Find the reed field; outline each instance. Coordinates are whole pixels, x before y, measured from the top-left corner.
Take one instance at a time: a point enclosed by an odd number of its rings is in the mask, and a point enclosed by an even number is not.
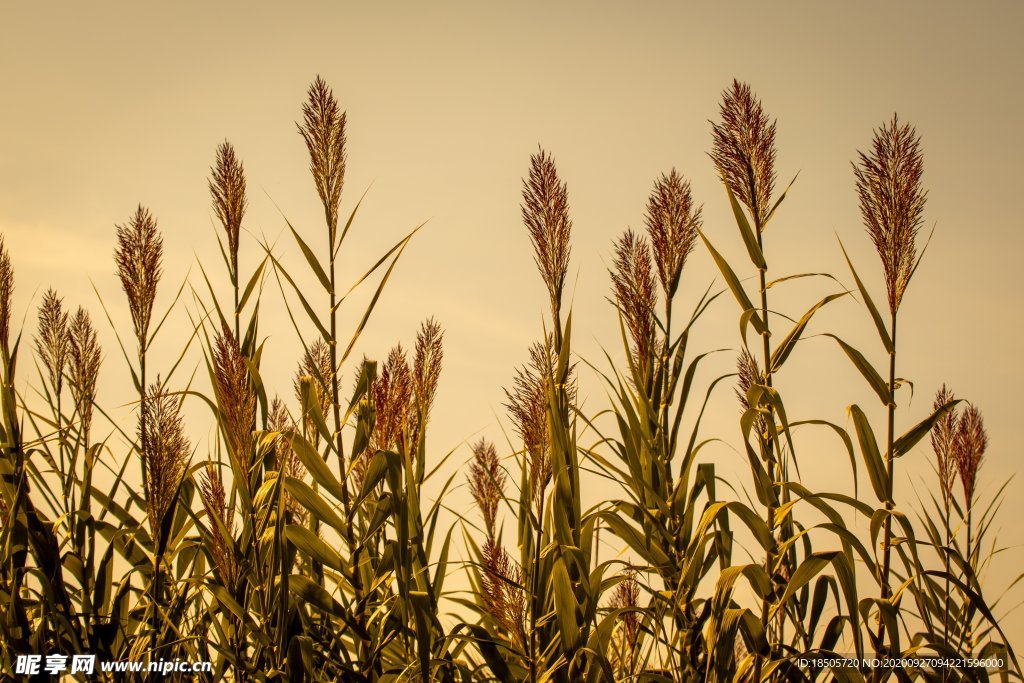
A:
[[[777,173],[777,120],[745,82],[725,83],[705,144],[710,162],[697,169],[658,168],[633,225],[606,247],[604,291],[575,290],[573,189],[559,173],[557,145],[523,152],[519,208],[524,250],[508,258],[532,259],[546,295],[520,366],[509,365],[494,428],[461,444],[443,444],[430,436],[447,359],[444,320],[407,306],[409,336],[371,352],[361,342],[404,259],[429,237],[429,226],[410,225],[374,257],[354,267],[345,250],[367,221],[362,191],[346,184],[349,137],[359,135],[329,84],[318,76],[295,107],[296,145],[304,146],[319,221],[302,225],[279,213],[273,230],[257,229],[248,212],[253,191],[241,153],[227,140],[209,151],[208,198],[217,251],[202,252],[185,277],[169,276],[165,247],[176,237],[147,206],[134,205],[109,230],[109,275],[121,289],[117,297],[21,284],[18,251],[0,242],[0,675],[5,680],[50,680],[49,674],[16,675],[19,655],[93,653],[102,661],[210,661],[213,671],[191,675],[68,674],[71,680],[394,681],[746,681],[1019,680],[1023,676],[1005,620],[1019,600],[1018,555],[999,538],[1015,474],[985,467],[990,448],[983,407],[948,385],[926,386],[904,375],[903,318],[934,232],[926,177],[927,148],[912,123],[895,114],[865,131],[847,181],[862,218],[860,229],[837,229],[834,253],[804,259],[805,271],[780,271],[772,257],[804,178]],[[805,387],[807,367],[794,363],[809,343],[829,347],[829,363],[855,373],[865,391],[846,397],[843,386],[820,381],[812,391],[847,406],[844,414],[794,410],[788,387]],[[821,313],[843,302],[865,334],[854,339],[821,323]],[[97,387],[122,378],[131,382],[128,405],[105,405]],[[827,458],[836,486],[806,481],[800,466]],[[574,349],[597,330],[616,342],[597,358]],[[573,315],[583,297],[603,300],[608,314],[597,321]],[[712,173],[719,182],[714,196],[696,196],[689,175]],[[295,368],[291,381],[273,384],[261,370],[274,363]],[[695,258],[713,263],[716,276],[703,283],[690,275]],[[705,417],[725,404],[731,429],[711,430]],[[732,221],[705,221],[704,205],[728,206]],[[797,290],[813,304],[789,311],[785,290]],[[870,265],[851,256],[863,242],[878,256]],[[587,491],[595,480],[613,495],[597,499]],[[918,485],[909,493],[895,484],[912,474]],[[985,579],[998,566],[1009,585]],[[101,349],[101,330],[117,343]]]

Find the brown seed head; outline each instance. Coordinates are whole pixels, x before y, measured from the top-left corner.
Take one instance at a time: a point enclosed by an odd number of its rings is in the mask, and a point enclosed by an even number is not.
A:
[[[570,236],[572,225],[569,215],[569,208],[566,184],[559,179],[553,158],[541,149],[537,154],[531,155],[529,175],[523,182],[521,214],[534,246],[536,263],[547,286],[553,313],[559,310],[570,257]]]
[[[335,376],[332,366],[330,349],[322,339],[318,339],[305,349],[302,359],[297,368],[293,383],[295,395],[301,405],[302,400],[301,391],[301,377],[311,377],[319,408],[322,414],[326,417],[331,406]],[[305,424],[307,434],[317,434],[316,429],[312,422],[312,418],[307,416]]]
[[[482,514],[489,537],[493,538],[496,533],[496,523],[498,506],[504,495],[504,486],[506,478],[506,473],[501,467],[494,444],[482,438],[473,447],[473,460],[471,464],[469,477],[470,491]]]
[[[619,622],[622,626],[622,634],[626,642],[628,652],[632,651],[637,644],[640,628],[640,620],[636,610],[639,606],[640,587],[634,571],[630,570],[625,579],[617,584],[611,598],[610,607],[616,610],[626,610],[619,617]]]
[[[255,427],[256,407],[256,399],[255,392],[249,382],[248,369],[237,340],[228,326],[224,325],[215,339],[213,358],[214,362],[215,396],[224,421],[225,435],[230,449],[237,459],[239,464],[248,475],[253,464],[253,431]]]
[[[492,616],[502,631],[522,648],[526,642],[526,602],[524,592],[520,587],[524,581],[521,567],[513,560],[496,539],[488,538],[485,542],[482,550],[483,554],[482,598],[485,610]]]
[[[181,400],[165,390],[159,379],[149,387],[147,399],[142,405],[146,416],[139,424],[145,424],[146,434],[139,441],[144,444],[143,458],[147,476],[147,513],[153,538],[157,547],[162,547],[161,526],[162,521],[174,503],[180,484],[185,473],[190,452],[190,445],[185,435],[183,422],[180,414]]]
[[[371,394],[376,414],[376,419],[370,445],[370,452],[400,448],[405,445],[406,429],[413,404],[413,378],[404,349],[399,343],[390,352],[381,372],[375,379],[371,388]]]
[[[214,564],[221,576],[222,584],[233,589],[237,576],[237,564],[234,556],[232,538],[234,533],[233,510],[228,504],[225,488],[217,467],[212,462],[208,462],[204,474],[199,483],[200,495],[209,520],[209,548]]]
[[[69,367],[68,374],[84,441],[88,445],[93,412],[93,406],[102,352],[97,340],[97,335],[88,313],[80,306],[71,320],[69,338]]]
[[[309,87],[307,100],[303,107],[304,122],[296,125],[307,146],[310,158],[310,170],[325,211],[331,243],[335,243],[338,219],[338,212],[346,168],[346,113],[341,111],[332,91],[321,77],[317,76],[313,84]]]
[[[967,508],[971,507],[976,489],[977,478],[988,443],[988,439],[982,415],[979,409],[973,405],[969,405],[959,420],[955,440],[955,457],[957,468],[961,481]]]
[[[0,234],[0,344],[4,348],[8,348],[9,344],[10,328],[14,286],[14,273],[9,254],[4,244],[3,236]]]
[[[157,230],[156,220],[147,209],[140,205],[127,224],[117,226],[117,247],[115,251],[115,260],[122,286],[128,298],[136,338],[143,351],[147,346],[147,340],[158,283],[161,276],[163,241]]]
[[[949,409],[933,426],[931,434],[931,444],[937,460],[937,466],[944,499],[948,501],[952,493],[953,482],[956,472],[955,452],[958,427],[958,415],[955,409]],[[933,411],[938,409],[954,400],[954,393],[944,385],[937,393],[933,405]]]
[[[423,422],[427,420],[435,397],[443,362],[443,330],[432,317],[422,323],[416,339],[413,370],[414,378],[414,390],[417,410],[423,417]]]
[[[701,222],[702,208],[694,205],[689,181],[684,179],[673,167],[670,173],[657,179],[647,205],[645,221],[653,249],[659,278],[667,299],[671,299],[676,292],[687,257],[694,247]]]
[[[898,309],[912,274],[916,257],[916,236],[923,222],[923,212],[927,195],[922,186],[923,160],[919,137],[912,125],[899,123],[895,114],[891,122],[875,132],[870,153],[859,152],[860,163],[854,166],[861,213],[867,230],[882,261],[890,310],[894,315]]]
[[[744,347],[737,359],[737,385],[734,391],[744,411],[748,410],[752,407],[748,399],[748,393],[751,387],[765,382],[764,378],[756,358]],[[768,423],[763,414],[754,419],[754,428],[762,440],[769,438]]]
[[[38,317],[38,331],[35,341],[36,351],[46,370],[49,381],[55,397],[59,397],[63,386],[63,379],[70,350],[70,342],[68,334],[69,318],[68,314],[63,308],[63,301],[53,289],[48,289],[39,308]]]
[[[516,432],[523,441],[528,458],[530,480],[535,502],[539,502],[551,477],[550,442],[547,419],[549,378],[558,361],[550,334],[545,341],[533,344],[529,350],[530,358],[527,364],[517,369],[512,390],[504,389],[508,401],[505,405]],[[576,393],[574,374],[574,366],[570,366],[566,382],[566,391],[570,403],[575,403]]]
[[[638,366],[641,377],[645,377],[655,351],[655,308],[657,300],[649,247],[646,241],[631,230],[627,230],[615,244],[615,258],[610,272],[615,300],[633,342],[632,354]]]
[[[304,480],[306,473],[306,469],[298,455],[285,437],[283,433],[295,431],[295,425],[287,410],[284,403],[279,397],[275,397],[272,402],[267,425],[269,431],[282,433],[274,441],[273,454],[271,458],[271,467],[275,470],[280,469],[283,461],[284,476],[299,480]],[[304,524],[308,519],[307,510],[286,490],[284,494],[284,505],[292,523]]]
[[[713,125],[713,149],[711,156],[721,177],[738,201],[747,207],[754,221],[757,230],[762,230],[769,211],[775,180],[775,143],[776,125],[763,110],[761,103],[753,94],[749,85],[734,80],[730,88],[724,91],[720,110],[721,122]]]
[[[217,148],[215,164],[211,169],[211,176],[208,183],[213,209],[227,237],[232,278],[237,278],[240,229],[247,203],[246,196],[246,183],[243,166],[236,156],[234,148],[229,142],[225,141]]]

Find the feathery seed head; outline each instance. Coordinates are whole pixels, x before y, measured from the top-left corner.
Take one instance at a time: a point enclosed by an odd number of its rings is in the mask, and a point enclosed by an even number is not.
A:
[[[181,400],[166,390],[158,379],[148,390],[147,400],[142,403],[146,418],[139,423],[145,425],[146,435],[140,435],[140,441],[144,446],[143,458],[147,476],[147,514],[156,548],[162,547],[167,539],[162,538],[162,522],[173,505],[182,479],[185,474],[190,453],[190,443],[185,435],[183,422],[180,414]]]
[[[228,326],[224,325],[215,339],[213,358],[214,362],[215,396],[224,421],[226,439],[239,464],[248,475],[253,464],[252,459],[253,441],[252,436],[255,425],[256,411],[256,393],[250,385],[247,366],[236,339]]]
[[[626,577],[616,585],[609,605],[612,609],[625,610],[619,617],[619,621],[623,629],[623,636],[626,640],[627,650],[632,651],[635,647],[639,636],[640,626],[640,620],[636,610],[639,605],[640,586],[637,580],[635,571],[629,570]]]
[[[302,377],[310,377],[321,413],[326,416],[331,405],[333,393],[333,383],[335,379],[329,346],[319,338],[306,348],[296,371],[293,383],[295,395],[301,405],[302,400],[301,381]],[[311,417],[307,416],[305,420],[305,426],[307,434],[316,434],[316,430]]]
[[[306,102],[303,106],[303,122],[297,125],[309,152],[311,173],[324,208],[329,231],[331,245],[335,245],[340,199],[343,187],[346,165],[346,113],[341,110],[333,93],[321,77],[317,76],[316,80],[310,85]]]
[[[234,533],[233,508],[228,504],[225,488],[217,468],[212,461],[207,463],[204,474],[199,483],[199,492],[209,520],[209,547],[214,564],[220,574],[223,584],[230,588],[234,588],[237,575],[237,565],[232,546],[232,537]]]
[[[977,478],[988,443],[988,439],[981,412],[975,405],[969,405],[959,420],[955,440],[955,457],[957,469],[960,477],[967,509],[971,507],[976,489]]]
[[[764,381],[757,359],[744,347],[737,358],[737,386],[735,390],[736,396],[745,411],[750,408],[748,397],[748,393],[751,387]]]
[[[429,416],[436,392],[442,367],[443,357],[443,339],[444,333],[441,327],[432,317],[422,323],[416,339],[413,368],[414,382],[414,390],[417,410],[425,423]]]
[[[748,395],[750,388],[764,382],[764,378],[756,358],[744,347],[737,359],[737,385],[734,391],[744,411],[748,410],[752,407],[749,402]],[[762,413],[755,418],[753,425],[760,439],[764,440],[770,438],[769,433],[767,419]]]
[[[528,457],[529,477],[535,501],[539,502],[552,475],[547,411],[549,378],[558,361],[550,333],[543,342],[536,342],[529,349],[529,362],[516,370],[512,390],[504,389],[508,401],[505,405],[516,432],[522,440]],[[576,401],[576,389],[574,374],[574,366],[570,366],[566,377],[566,393],[570,404]]]
[[[371,394],[376,414],[373,433],[370,443],[370,452],[404,447],[405,443],[406,431],[413,399],[413,379],[405,351],[399,343],[390,352],[380,374],[375,378],[371,388]]]
[[[931,444],[937,460],[937,466],[944,499],[948,501],[952,493],[952,488],[957,464],[955,460],[956,444],[956,439],[958,428],[958,415],[955,409],[949,409],[933,426],[931,434]],[[937,392],[933,405],[933,411],[938,409],[954,400],[954,393],[943,384],[942,388]]]
[[[738,201],[747,207],[758,231],[763,230],[768,214],[775,181],[775,166],[776,150],[775,145],[776,123],[770,119],[748,85],[734,79],[730,88],[723,92],[723,98],[720,108],[721,122],[713,125],[713,149],[711,156],[721,177]]]
[[[71,321],[69,335],[69,377],[73,396],[85,443],[87,444],[93,415],[93,403],[95,398],[96,386],[101,360],[101,348],[98,343],[97,336],[89,315],[83,308],[79,307]]]
[[[895,316],[913,272],[916,256],[916,238],[923,221],[923,213],[927,195],[922,185],[923,159],[919,136],[910,124],[900,124],[895,114],[890,124],[885,124],[875,132],[870,153],[859,152],[859,164],[853,165],[861,212],[866,228],[882,261],[890,310]]]
[[[147,209],[139,205],[127,224],[117,226],[117,247],[115,251],[115,260],[122,286],[127,296],[135,333],[140,349],[145,350],[158,283],[162,273],[161,268],[163,241],[157,229],[157,221]]]
[[[3,236],[0,234],[0,344],[4,349],[9,347],[10,325],[14,285],[14,274],[9,254],[5,246]]]
[[[484,569],[482,579],[482,597],[485,609],[497,623],[501,630],[522,648],[526,642],[526,602],[524,591],[518,587],[523,584],[523,572],[519,564],[513,560],[496,539],[488,537],[482,548]]]
[[[48,289],[39,308],[38,317],[38,331],[35,341],[36,350],[47,372],[48,378],[55,397],[59,397],[63,386],[63,379],[70,350],[70,342],[68,334],[69,317],[63,306],[63,301],[53,289]]]
[[[676,292],[687,257],[694,247],[701,222],[702,208],[694,205],[689,181],[685,179],[673,168],[667,176],[663,174],[656,182],[649,198],[645,216],[645,221],[653,250],[659,278],[667,299],[671,299]]]
[[[232,279],[237,279],[238,271],[238,257],[240,229],[247,203],[246,196],[246,183],[243,165],[236,155],[233,146],[225,140],[217,149],[215,165],[211,169],[211,176],[208,183],[213,209],[227,236]]]
[[[294,423],[289,415],[284,403],[279,397],[275,397],[271,404],[271,408],[268,417],[268,431],[281,433],[274,441],[273,455],[271,459],[271,467],[276,470],[283,468],[284,476],[299,480],[304,480],[306,473],[305,467],[283,433],[296,430]],[[308,518],[307,510],[286,490],[284,494],[284,505],[286,513],[290,516],[290,523],[305,524]]]
[[[657,300],[649,247],[646,241],[631,230],[627,230],[616,242],[613,267],[610,272],[616,304],[622,316],[633,342],[632,352],[639,368],[641,377],[645,377],[655,348],[655,306]]]
[[[535,260],[548,290],[553,313],[559,310],[570,257],[570,236],[572,225],[570,217],[566,184],[559,179],[553,158],[542,149],[536,154],[531,155],[529,175],[523,182],[521,213],[535,249]]]
[[[504,495],[504,486],[506,478],[506,473],[501,467],[494,444],[482,438],[473,447],[473,460],[470,467],[469,485],[471,493],[482,514],[489,538],[495,537],[498,506]]]

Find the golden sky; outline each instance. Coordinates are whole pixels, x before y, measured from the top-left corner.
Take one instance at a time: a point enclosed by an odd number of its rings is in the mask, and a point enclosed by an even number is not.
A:
[[[607,275],[612,239],[628,226],[638,228],[654,176],[675,167],[692,181],[696,200],[704,204],[705,232],[738,265],[747,261],[707,151],[720,93],[734,77],[750,83],[778,124],[779,184],[801,175],[766,237],[768,262],[774,274],[827,271],[850,284],[837,235],[881,299],[880,268],[859,220],[850,161],[893,112],[916,125],[924,144],[928,227],[935,237],[902,305],[899,374],[914,381],[915,397],[903,396],[898,424],[905,429],[925,415],[942,381],[983,409],[991,441],[980,484],[988,492],[1021,470],[1020,391],[1024,378],[1019,349],[1024,320],[1019,298],[1024,232],[1018,207],[1024,148],[1020,3],[781,3],[233,3],[0,5],[0,225],[17,270],[17,314],[30,317],[47,285],[94,312],[107,356],[99,394],[128,424],[128,374],[90,282],[111,307],[116,325],[127,321],[112,261],[115,228],[141,201],[155,212],[166,241],[166,273],[159,300],[165,307],[189,269],[198,288],[196,258],[220,274],[206,179],[218,142],[231,140],[245,164],[249,185],[248,232],[277,240],[284,225],[275,203],[315,245],[322,236],[322,217],[295,126],[308,82],[320,73],[348,111],[349,163],[343,205],[349,207],[372,184],[342,262],[349,281],[413,226],[430,219],[406,253],[358,350],[380,358],[396,340],[410,346],[420,319],[433,314],[446,328],[446,364],[429,439],[439,455],[484,435],[502,442],[503,390],[540,329],[547,301],[519,215],[520,180],[538,143],[552,152],[568,185],[575,227],[569,289],[573,299],[576,352],[603,369],[602,347],[622,360]],[[803,343],[779,380],[791,419],[818,417],[844,423],[844,407],[858,401],[880,425],[884,412],[832,342],[819,336]],[[266,378],[288,396],[299,347],[272,279],[265,294]],[[844,298],[815,318],[811,331],[839,333],[881,366],[884,357],[864,308]],[[823,487],[852,490],[844,451],[811,437],[800,461],[805,479]],[[898,503],[908,512],[934,489],[930,451],[924,443],[899,462]],[[724,296],[702,323],[694,348],[737,347],[737,308]],[[728,388],[713,399],[703,433],[737,443],[738,408]],[[793,317],[838,286],[826,279],[804,279],[777,298],[779,308]],[[684,275],[682,307],[688,309],[717,274],[705,250],[698,246]],[[1002,545],[1024,544],[1024,497],[1010,494],[1003,510]],[[158,342],[156,366],[168,367],[182,347],[187,318],[182,310]],[[995,597],[1021,563],[1018,547],[1000,556],[987,581]],[[608,406],[599,383],[584,372],[582,394],[590,411]],[[1024,646],[1024,617],[1016,613],[1003,623],[1018,647]],[[243,269],[251,268],[261,255],[253,237],[243,237]],[[728,469],[745,465],[724,445],[708,455]],[[705,381],[731,369],[734,352],[726,352],[703,375]],[[202,454],[211,434],[201,409],[193,422]],[[288,265],[303,266],[295,246],[282,237],[277,246]],[[615,495],[595,482],[593,502]],[[357,299],[345,315],[350,326],[362,309]]]

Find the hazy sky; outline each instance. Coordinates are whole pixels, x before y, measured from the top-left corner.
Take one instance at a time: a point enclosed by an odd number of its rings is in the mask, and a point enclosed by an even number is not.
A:
[[[898,373],[914,381],[915,399],[898,414],[903,429],[923,417],[942,381],[983,409],[992,444],[980,479],[987,491],[1020,471],[1019,389],[1024,378],[1019,348],[1024,319],[1018,297],[1024,239],[1018,205],[1024,149],[1020,3],[388,3],[178,3],[167,5],[112,3],[55,5],[0,4],[0,227],[17,268],[17,313],[30,317],[47,285],[95,313],[106,355],[99,396],[128,426],[129,377],[90,284],[108,301],[117,326],[128,320],[111,262],[115,223],[124,222],[139,202],[153,209],[165,238],[167,257],[160,302],[165,307],[190,268],[198,288],[197,255],[223,284],[205,181],[218,143],[229,138],[245,163],[251,200],[245,228],[274,241],[286,264],[303,267],[274,202],[315,246],[324,241],[319,207],[295,125],[308,83],[319,73],[330,83],[350,118],[345,208],[372,185],[343,257],[343,281],[352,281],[394,241],[428,218],[397,270],[358,351],[381,358],[397,340],[409,347],[420,320],[432,314],[446,327],[446,363],[430,436],[432,450],[469,457],[463,442],[484,435],[501,442],[503,389],[541,329],[546,299],[519,216],[520,180],[538,143],[552,152],[569,189],[574,224],[571,280],[576,352],[603,369],[602,346],[622,360],[607,279],[611,240],[628,226],[641,228],[644,203],[655,175],[675,167],[692,181],[710,239],[738,265],[747,261],[707,151],[720,93],[734,77],[749,82],[778,123],[779,182],[801,175],[765,240],[773,274],[826,271],[850,283],[836,237],[840,237],[881,300],[880,268],[859,220],[849,160],[870,142],[872,130],[897,112],[923,136],[928,225],[936,225],[934,241],[903,302]],[[884,412],[831,341],[818,337],[803,342],[779,379],[791,419],[824,418],[845,424],[844,407],[858,401],[881,426]],[[264,376],[287,398],[300,347],[272,279],[267,285],[263,331],[268,337]],[[865,311],[854,300],[839,300],[817,318],[810,332],[834,331],[861,348],[881,367],[884,357]],[[801,457],[802,474],[815,485],[850,491],[849,467],[834,442],[809,439]],[[994,599],[1022,559],[1024,499],[1011,494],[1002,512],[1004,553],[986,582]],[[930,451],[924,443],[899,463],[899,506],[909,512],[934,487]],[[708,314],[693,345],[700,350],[738,346],[736,306],[724,297]],[[737,444],[738,407],[728,388],[713,399],[703,434]],[[793,317],[838,286],[826,279],[806,279],[778,295],[778,307]],[[705,250],[697,248],[684,275],[683,308],[688,309],[716,274]],[[183,308],[157,343],[155,366],[167,368],[181,349],[187,317]],[[588,411],[607,407],[601,386],[584,372],[582,391]],[[190,421],[203,455],[211,434],[208,416],[196,405]],[[252,236],[243,239],[243,270],[251,269],[261,254]],[[702,376],[705,382],[731,368],[735,352],[726,352]],[[1024,619],[1018,613],[1004,622],[1018,647],[1024,646]],[[726,469],[743,466],[724,445],[710,455]],[[343,313],[349,328],[361,311],[359,297]],[[595,486],[593,502],[615,495],[614,488]],[[200,359],[193,353],[180,381]]]

